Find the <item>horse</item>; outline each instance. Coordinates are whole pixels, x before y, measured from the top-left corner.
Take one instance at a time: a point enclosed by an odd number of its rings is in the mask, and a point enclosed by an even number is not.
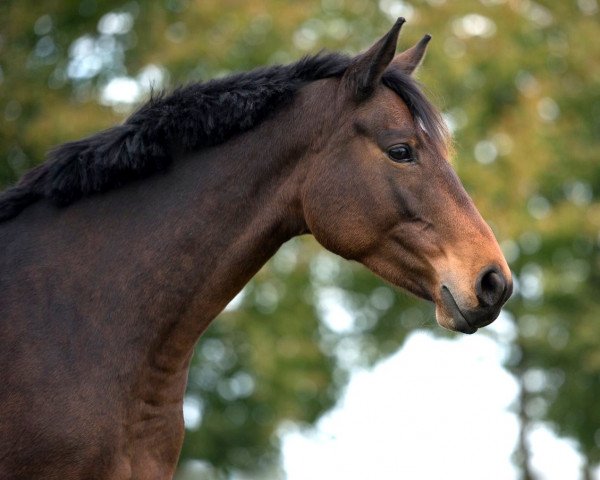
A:
[[[270,66],[176,89],[169,94],[157,94],[120,125],[53,149],[46,159],[0,196],[0,479],[165,479],[173,477],[184,436],[182,405],[190,361],[196,343],[206,327],[285,241],[295,236],[311,233],[322,246],[343,258],[361,263],[391,284],[435,304],[437,322],[444,328],[470,334],[493,321],[512,292],[512,276],[494,235],[477,210],[450,165],[451,138],[440,113],[424,95],[412,74],[423,59],[430,35],[402,53],[395,53],[403,19],[399,18],[387,34],[366,51],[355,56],[324,52],[287,65]]]

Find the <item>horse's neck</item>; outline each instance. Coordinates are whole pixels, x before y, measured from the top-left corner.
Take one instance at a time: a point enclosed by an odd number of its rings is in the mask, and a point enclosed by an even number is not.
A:
[[[195,342],[210,322],[286,240],[306,230],[300,199],[300,192],[309,161],[314,157],[316,133],[325,123],[309,97],[315,92],[299,95],[294,102],[269,120],[221,145],[175,161],[170,173],[155,175],[104,194],[84,199],[58,211],[42,202],[28,208],[12,222],[0,227],[0,266],[6,272],[14,272],[6,291],[10,304],[21,305],[29,300],[16,286],[46,279],[46,283],[38,288],[29,318],[39,317],[40,325],[51,316],[50,335],[62,336],[73,326],[82,338],[93,338],[105,365],[97,371],[120,373],[119,378],[132,380],[131,375],[149,365],[163,376],[174,374],[185,379],[186,368]],[[81,361],[87,361],[86,352],[80,351]],[[157,386],[147,381],[150,390]]]
[[[290,150],[281,144],[273,144],[273,134],[260,127],[221,146],[198,153],[195,158],[176,159],[172,170],[100,195],[84,199],[60,211],[44,202],[32,205],[13,221],[0,226],[0,309],[12,328],[0,346],[11,347],[7,340],[20,338],[22,351],[32,351],[31,358],[52,359],[53,382],[87,389],[74,395],[101,397],[100,405],[110,404],[117,424],[126,426],[115,448],[121,448],[138,463],[151,464],[147,457],[157,452],[152,462],[167,463],[166,470],[172,474],[182,437],[181,408],[193,346],[204,329],[284,241],[304,229],[298,199],[298,158],[286,157]]]
[[[154,302],[152,325],[140,318],[141,326],[154,334],[152,344],[147,345],[147,361],[137,379],[133,395],[147,404],[178,405],[183,399],[189,363],[195,342],[213,319],[277,250],[288,239],[306,231],[300,200],[300,190],[305,169],[304,146],[285,144],[287,138],[300,138],[308,132],[297,132],[280,116],[239,137],[233,139],[220,147],[201,152],[197,157],[175,162],[174,170],[164,180],[172,185],[159,188],[160,192],[171,191],[158,205],[159,216],[143,234],[151,235],[145,246],[154,253],[149,261],[154,277],[148,283],[148,301]],[[164,237],[164,248],[155,246]],[[134,417],[144,415],[144,411],[131,413]],[[153,228],[165,233],[152,234]]]
[[[29,207],[15,219],[0,226],[0,278],[0,306],[14,331],[12,338],[24,338],[23,351],[44,352],[70,375],[69,382],[88,386],[89,380],[71,378],[75,371],[93,375],[93,385],[112,393],[103,397],[122,418],[117,421],[128,426],[123,445],[131,445],[130,437],[154,439],[172,449],[164,458],[174,468],[182,435],[181,408],[190,358],[197,339],[211,321],[288,238],[307,231],[299,198],[307,165],[314,157],[314,131],[324,124],[313,111],[308,120],[296,102],[270,120],[220,146],[175,161],[171,170],[77,202],[59,211],[43,201]]]
[[[175,164],[166,182],[171,184],[161,188],[161,192],[170,191],[172,195],[164,194],[164,202],[156,207],[156,220],[143,228],[142,253],[148,255],[143,267],[147,274],[143,302],[153,302],[156,325],[147,327],[156,333],[154,347],[155,360],[161,369],[178,369],[185,362],[198,337],[215,317],[286,240],[304,230],[295,185],[293,163],[276,155],[279,149],[263,144],[255,137],[258,133],[243,137]]]

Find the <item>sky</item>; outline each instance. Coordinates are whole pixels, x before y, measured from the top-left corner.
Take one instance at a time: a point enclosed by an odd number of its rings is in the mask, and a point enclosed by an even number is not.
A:
[[[283,460],[287,480],[314,480],[340,478],[347,480],[428,479],[495,480],[516,480],[518,476],[511,459],[518,433],[518,421],[510,409],[518,391],[517,383],[501,365],[506,350],[500,343],[480,332],[471,336],[459,336],[454,339],[439,339],[427,332],[412,333],[400,351],[368,370],[356,371],[336,408],[320,419],[315,428],[304,431],[293,425],[282,426]],[[557,438],[547,426],[539,426],[529,434],[533,468],[539,480],[580,479],[581,458],[569,440]],[[510,327],[507,320],[501,317],[492,328],[505,333]]]

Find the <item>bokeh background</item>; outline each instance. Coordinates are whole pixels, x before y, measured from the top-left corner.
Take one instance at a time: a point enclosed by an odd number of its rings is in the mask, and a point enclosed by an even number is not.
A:
[[[454,133],[457,153],[453,162],[466,187],[500,241],[516,280],[516,291],[497,323],[472,337],[460,337],[437,328],[431,306],[392,289],[365,269],[326,252],[310,238],[296,239],[285,245],[202,336],[193,361],[185,403],[186,435],[178,478],[232,479],[331,478],[366,478],[595,478],[600,457],[600,14],[597,0],[320,0],[285,1],[281,0],[5,0],[0,3],[0,186],[6,187],[39,161],[51,146],[101,130],[123,120],[152,90],[215,77],[265,64],[284,63],[323,49],[357,53],[385,32],[397,16],[407,17],[399,45],[406,48],[428,31],[434,37],[419,77]],[[351,450],[344,428],[352,430],[361,447]],[[553,450],[534,438],[541,431],[556,445]],[[436,463],[447,475],[432,476]],[[494,451],[497,458],[477,462]],[[559,466],[573,465],[565,474]],[[366,400],[352,411],[358,398]]]

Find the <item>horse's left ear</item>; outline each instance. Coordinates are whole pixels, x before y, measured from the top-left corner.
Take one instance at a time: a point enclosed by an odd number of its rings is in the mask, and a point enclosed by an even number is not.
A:
[[[393,59],[395,53],[399,32],[406,19],[399,17],[389,32],[364,53],[357,56],[352,62],[344,74],[343,81],[354,98],[360,101],[366,98],[373,92],[385,70]]]
[[[398,68],[409,75],[413,73],[421,63],[423,59],[429,42],[432,37],[427,33],[417,44],[403,52],[400,53],[395,56],[390,65],[394,66]]]

